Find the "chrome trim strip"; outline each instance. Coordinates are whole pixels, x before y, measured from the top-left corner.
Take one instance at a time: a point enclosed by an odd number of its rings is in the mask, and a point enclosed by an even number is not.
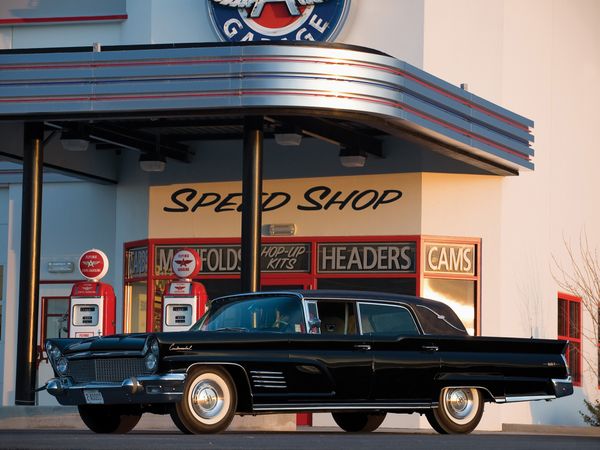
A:
[[[101,358],[110,357],[129,357],[133,356],[138,357],[142,357],[146,354],[141,351],[111,351],[99,352],[85,351],[87,352],[82,352],[64,355],[68,360],[72,360],[85,359],[89,358],[92,359],[96,357],[103,357]]]
[[[341,410],[364,410],[383,409],[387,410],[396,409],[429,409],[437,407],[437,403],[377,403],[341,404],[337,403],[327,405],[321,404],[287,404],[283,405],[277,404],[267,404],[255,405],[253,411],[318,411]]]
[[[281,376],[283,372],[279,371],[252,371],[251,369],[250,373],[253,375],[277,375]]]
[[[548,400],[552,400],[557,398],[553,395],[540,395],[538,396],[506,396],[504,400],[505,401],[497,400],[498,403],[509,403],[529,401]]]
[[[572,377],[570,376],[566,377],[568,378],[562,379],[551,379],[552,383],[555,385],[559,383],[572,383]]]
[[[186,374],[173,373],[171,374],[166,374],[162,376],[156,375],[134,377],[141,383],[146,382],[184,382],[186,378]],[[102,389],[123,388],[122,383],[131,378],[127,378],[119,382],[110,383],[108,382],[91,382],[83,384],[72,384],[64,389]]]

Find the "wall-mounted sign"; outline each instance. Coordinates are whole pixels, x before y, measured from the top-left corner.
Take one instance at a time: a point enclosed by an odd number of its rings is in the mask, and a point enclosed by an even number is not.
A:
[[[412,242],[398,243],[378,243],[324,243],[318,245],[318,273],[415,273],[415,266],[416,244]]]
[[[86,278],[93,281],[97,281],[104,277],[108,271],[109,265],[108,258],[105,253],[97,249],[91,249],[82,254],[79,261],[79,269],[81,274]]]
[[[135,248],[131,248],[126,251],[126,278],[139,278],[146,277],[148,272],[148,247],[137,247]]]
[[[294,198],[289,192],[262,192],[262,212],[268,212],[277,210],[293,202],[292,206],[296,209],[302,211],[352,210],[356,211],[375,210],[386,205],[399,201],[403,195],[402,191],[397,189],[370,189],[336,190],[328,186],[318,185],[306,189],[300,198]],[[169,201],[163,208],[164,213],[195,213],[208,212],[221,213],[242,211],[242,192],[221,193],[208,191],[203,192],[191,187],[186,187],[172,191]]]
[[[310,272],[310,243],[286,243],[284,244],[263,244],[261,251],[261,271],[266,273],[277,272]],[[241,270],[241,246],[236,244],[230,245],[214,245],[188,246],[199,253],[201,264],[200,277],[204,274],[239,274]],[[180,247],[157,245],[155,249],[155,258],[154,273],[158,276],[168,276],[173,274],[172,263],[175,253]]]
[[[118,21],[127,20],[126,5],[126,0],[54,0],[50,1],[30,0],[1,0],[0,5],[0,25],[33,25],[37,24],[44,25],[55,23],[72,23]]]
[[[272,40],[309,41],[332,41],[338,34],[346,19],[350,4],[350,0],[207,0],[210,16],[214,27],[221,40],[230,42]]]
[[[445,243],[425,242],[425,258],[424,273],[447,274],[457,274],[474,276],[476,264],[475,244],[463,244]]]

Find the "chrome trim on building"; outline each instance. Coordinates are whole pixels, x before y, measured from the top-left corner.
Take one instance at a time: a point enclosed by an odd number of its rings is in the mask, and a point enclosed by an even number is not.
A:
[[[64,52],[21,52],[17,50],[0,54],[0,121],[35,115],[67,116],[74,113],[92,118],[96,115],[140,112],[159,114],[163,111],[205,113],[219,109],[242,115],[256,108],[267,109],[273,114],[293,110],[299,115],[344,116],[363,123],[384,122],[384,132],[401,138],[409,131],[447,145],[474,163],[478,162],[499,175],[516,174],[521,169],[533,169],[531,142],[533,122],[393,57],[361,47],[301,44],[291,45],[264,44],[194,46],[174,48],[154,47],[115,49],[105,45],[100,53],[87,50]]]

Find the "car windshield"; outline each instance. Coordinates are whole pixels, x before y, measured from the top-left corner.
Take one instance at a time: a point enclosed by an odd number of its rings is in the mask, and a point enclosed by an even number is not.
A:
[[[213,302],[205,315],[190,329],[198,331],[234,331],[300,333],[305,332],[305,325],[302,304],[299,298],[292,296],[279,296],[251,297],[242,297],[231,299],[224,299]]]

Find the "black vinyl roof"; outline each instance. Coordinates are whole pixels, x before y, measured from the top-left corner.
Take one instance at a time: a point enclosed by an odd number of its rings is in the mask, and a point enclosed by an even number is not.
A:
[[[434,335],[464,335],[468,334],[463,324],[451,307],[442,302],[409,295],[367,291],[339,290],[286,290],[284,291],[270,291],[221,297],[214,300],[223,300],[229,298],[252,296],[296,295],[306,300],[340,300],[386,302],[409,306],[418,319],[424,333]]]

